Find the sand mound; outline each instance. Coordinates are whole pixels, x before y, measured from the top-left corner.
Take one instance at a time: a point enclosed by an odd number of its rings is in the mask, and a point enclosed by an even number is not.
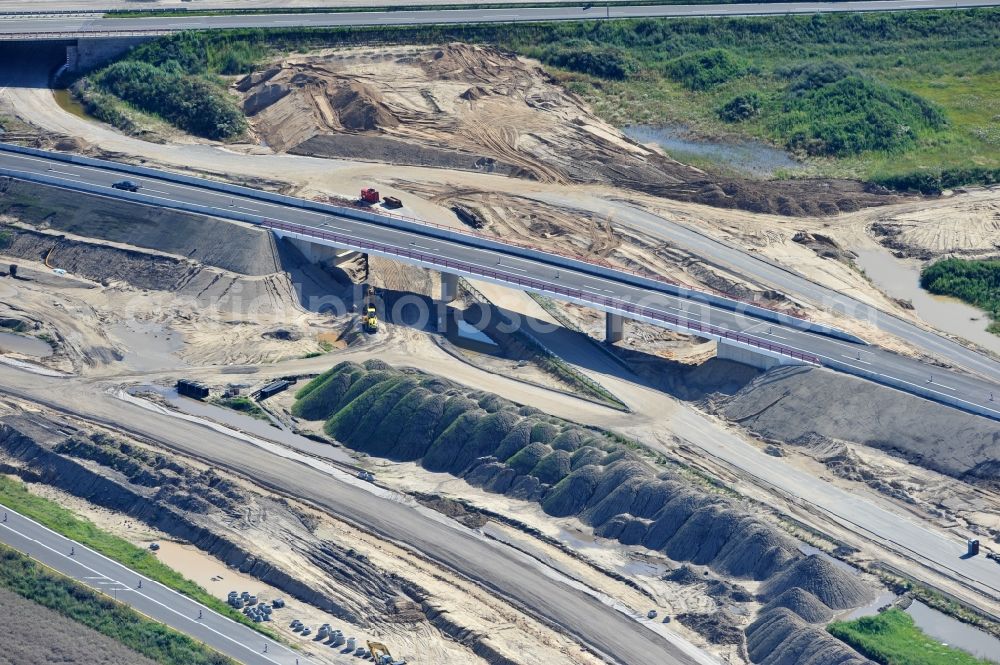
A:
[[[798,588],[809,592],[829,607],[835,609],[846,609],[860,606],[871,598],[871,590],[853,575],[822,556],[814,554],[800,560],[765,583],[761,590],[764,597],[771,599],[776,599],[787,591]]]
[[[316,156],[497,173],[545,182],[611,184],[671,198],[723,207],[793,215],[824,215],[898,201],[901,197],[851,181],[793,181],[767,182],[711,179],[705,172],[673,160],[658,148],[640,145],[595,116],[591,109],[538,67],[509,53],[484,45],[450,44],[438,47],[381,47],[377,49],[348,49],[321,56],[297,57],[242,79],[236,86],[243,95],[243,108],[259,138],[274,150]]]
[[[780,608],[764,613],[746,629],[747,651],[751,661],[760,665],[873,665],[869,661],[822,629],[808,625],[789,609]]]
[[[827,606],[815,596],[799,587],[793,587],[780,594],[776,597],[763,608],[762,613],[779,608],[787,608],[809,623],[824,623],[830,620],[833,614]]]

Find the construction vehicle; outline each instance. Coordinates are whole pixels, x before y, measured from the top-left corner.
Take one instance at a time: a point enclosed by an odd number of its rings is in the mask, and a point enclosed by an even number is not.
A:
[[[382,198],[383,202],[383,206],[386,208],[393,209],[401,208],[403,204],[399,198],[390,196],[386,196]]]
[[[405,664],[405,661],[397,661],[393,658],[388,649],[383,643],[378,642],[368,641],[367,644],[369,652],[376,665],[396,665]]]
[[[365,188],[361,190],[361,201],[366,203],[373,204],[378,203],[380,199],[380,195],[378,191],[372,188]]]
[[[363,324],[365,332],[372,334],[378,332],[378,322],[377,311],[374,300],[375,294],[374,288],[369,285],[366,295],[364,313],[364,320]]]

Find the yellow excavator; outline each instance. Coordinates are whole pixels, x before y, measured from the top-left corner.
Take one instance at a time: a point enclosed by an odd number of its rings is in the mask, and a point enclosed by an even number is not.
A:
[[[397,661],[395,661],[386,646],[382,643],[378,642],[368,641],[367,646],[372,658],[377,665],[397,665]],[[405,661],[398,661],[401,663],[405,663]]]
[[[363,326],[366,333],[373,334],[377,332],[379,325],[376,306],[375,305],[375,293],[374,288],[369,284],[365,300]]]

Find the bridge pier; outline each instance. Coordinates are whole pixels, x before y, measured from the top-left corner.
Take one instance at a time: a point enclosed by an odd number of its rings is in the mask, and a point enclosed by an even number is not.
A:
[[[788,365],[802,365],[807,363],[788,357],[780,357],[758,352],[719,340],[717,344],[717,358],[728,360],[751,366],[761,370],[766,371],[774,367]]]
[[[440,302],[445,303],[453,302],[458,296],[458,274],[440,272],[441,286]]]
[[[606,315],[606,328],[605,343],[609,345],[622,341],[624,333],[624,317],[620,315],[608,312]]]

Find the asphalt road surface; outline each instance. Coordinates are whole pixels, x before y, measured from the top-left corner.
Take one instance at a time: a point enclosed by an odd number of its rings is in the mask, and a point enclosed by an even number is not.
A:
[[[372,491],[362,483],[338,479],[331,464],[279,446],[259,447],[206,425],[143,409],[77,381],[35,375],[0,364],[0,394],[8,393],[124,431],[252,479],[257,484],[299,497],[342,519],[410,547],[446,567],[472,579],[515,604],[530,615],[539,617],[613,661],[633,665],[693,665],[716,661],[691,655],[649,628],[560,579],[531,558],[492,541],[450,520]]]
[[[249,665],[307,665],[311,662],[307,658],[245,626],[235,622],[148,578],[5,507],[0,507],[0,541],[53,569],[89,587],[127,604],[147,616],[194,638],[242,663]]]
[[[141,185],[140,194],[151,197],[149,203],[167,208],[195,204],[206,207],[219,217],[276,221],[293,224],[304,233],[326,234],[340,246],[360,248],[379,254],[363,243],[376,243],[397,253],[394,258],[422,265],[453,268],[449,271],[463,273],[558,298],[573,299],[599,308],[634,306],[653,317],[641,319],[653,322],[660,320],[672,323],[675,329],[703,332],[707,325],[727,335],[739,335],[750,344],[806,358],[827,366],[837,363],[850,367],[852,372],[876,381],[932,391],[944,397],[960,399],[1000,418],[1000,384],[964,373],[952,372],[873,347],[841,341],[825,335],[768,322],[761,319],[614,279],[497,251],[471,246],[458,241],[430,237],[411,230],[343,217],[169,181],[128,175],[129,179]],[[110,187],[126,177],[120,172],[0,151],[0,167],[27,174],[57,179],[60,185],[70,189],[83,183],[99,187],[105,196],[137,200],[137,195]]]
[[[178,17],[104,18],[100,15],[36,16],[11,14],[0,21],[0,38],[17,39],[33,36],[52,39],[120,33],[139,34],[160,34],[193,29],[319,27],[381,25],[447,24],[578,20],[617,18],[771,15],[874,11],[889,11],[996,6],[998,0],[867,0],[851,2],[814,2],[636,6],[619,5],[597,6],[589,4],[573,7],[546,7],[483,9],[445,9],[320,13]]]

